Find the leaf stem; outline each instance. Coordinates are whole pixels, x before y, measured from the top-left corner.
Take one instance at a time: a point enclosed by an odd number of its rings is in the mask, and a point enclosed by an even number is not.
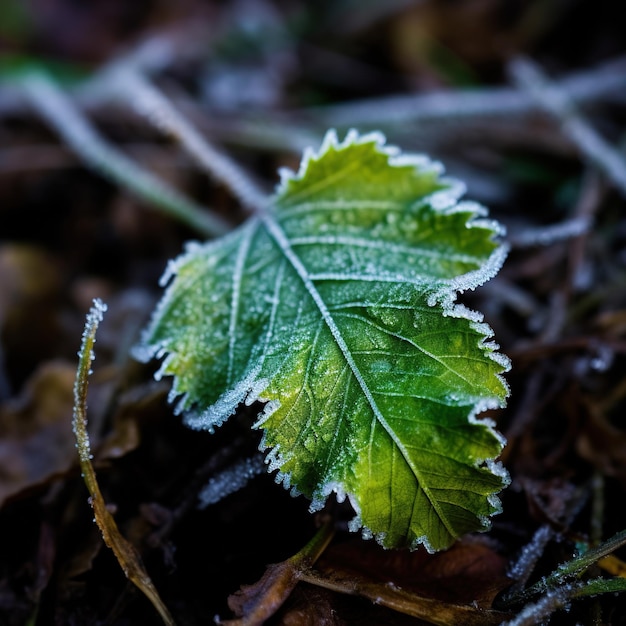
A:
[[[101,137],[80,111],[48,75],[34,72],[29,74],[21,80],[20,86],[29,103],[58,133],[63,139],[87,164],[150,205],[175,218],[207,237],[215,237],[229,232],[232,228],[223,218],[209,211],[170,186],[126,156]]]
[[[335,531],[332,520],[327,519],[314,536],[300,551],[285,561],[268,567],[263,576],[256,584],[243,589],[229,598],[229,607],[241,616],[239,619],[220,621],[220,624],[230,626],[256,626],[262,624],[278,610],[289,596],[299,581],[304,579],[304,575],[321,555],[332,539]]]
[[[127,578],[143,592],[158,612],[166,626],[174,626],[174,620],[161,599],[145,568],[137,551],[121,534],[114,519],[107,508],[98,484],[94,468],[91,462],[92,458],[89,437],[87,431],[87,419],[86,400],[91,363],[94,358],[93,348],[96,337],[96,332],[107,306],[96,299],[88,315],[82,340],[74,389],[73,429],[75,434],[82,475],[90,495],[90,503],[93,509],[96,522],[106,544],[114,553]]]

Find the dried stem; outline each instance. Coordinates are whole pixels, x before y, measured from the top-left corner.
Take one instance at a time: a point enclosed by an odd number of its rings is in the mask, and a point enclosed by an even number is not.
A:
[[[147,572],[135,547],[122,536],[113,517],[107,508],[98,484],[94,468],[91,462],[92,458],[89,437],[87,431],[87,419],[86,400],[91,363],[94,358],[93,349],[97,329],[107,307],[101,301],[95,300],[92,308],[88,314],[79,356],[79,361],[74,390],[74,403],[73,424],[82,475],[90,495],[90,502],[94,512],[95,520],[106,544],[114,553],[127,578],[143,592],[153,605],[167,626],[174,626],[174,621],[159,595]]]
[[[547,545],[554,537],[556,533],[550,525],[544,524],[536,530],[530,542],[525,546],[516,562],[511,567],[508,575],[515,581],[506,594],[510,595],[521,592],[531,575],[539,559],[542,555]]]
[[[461,624],[468,626],[498,626],[509,614],[493,610],[482,609],[475,606],[447,603],[435,599],[424,597],[389,584],[360,580],[352,576],[343,577],[336,574],[331,577],[325,576],[311,569],[299,575],[302,581],[343,594],[354,595],[365,598],[376,604],[386,607],[403,614],[408,615],[438,626],[457,626]]]

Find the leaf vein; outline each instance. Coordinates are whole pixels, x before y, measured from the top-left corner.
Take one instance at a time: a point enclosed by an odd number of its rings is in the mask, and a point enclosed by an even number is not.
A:
[[[423,256],[438,260],[455,261],[466,263],[472,263],[478,265],[480,260],[474,256],[452,252],[449,250],[438,250],[434,249],[408,245],[393,244],[386,240],[369,240],[364,238],[356,237],[333,235],[317,235],[313,236],[294,237],[290,239],[291,246],[312,246],[325,245],[346,246],[376,250],[382,250],[386,252],[395,252],[413,256]]]
[[[382,333],[389,335],[407,343],[438,363],[469,385],[473,386],[471,382],[465,377],[446,363],[442,359],[447,357],[448,355],[440,357],[427,350],[412,340],[398,333],[389,330],[384,327],[377,324],[370,319],[354,314],[342,313],[341,316],[357,319]]]
[[[228,336],[229,336],[228,356],[227,385],[232,387],[233,381],[234,356],[237,339],[237,326],[240,308],[242,283],[246,260],[251,246],[252,239],[258,228],[259,220],[253,220],[247,229],[238,249],[233,272],[232,283],[231,308],[229,322]]]
[[[407,208],[404,202],[363,199],[352,201],[342,199],[336,200],[322,200],[311,202],[304,202],[291,205],[282,205],[280,213],[280,221],[301,215],[307,215],[318,212],[324,212],[366,210],[373,210],[403,212]]]
[[[263,216],[263,222],[269,233],[296,271],[327,325],[369,404],[374,418],[388,434],[414,475],[418,485],[420,485],[427,496],[434,510],[447,530],[453,535],[453,530],[448,519],[444,515],[437,501],[432,496],[420,477],[420,471],[411,458],[402,441],[398,438],[397,434],[387,421],[381,412],[354,359],[342,335],[324,301],[309,276],[305,267],[300,259],[292,249],[289,241],[281,227],[269,216]],[[370,454],[374,446],[370,445]]]

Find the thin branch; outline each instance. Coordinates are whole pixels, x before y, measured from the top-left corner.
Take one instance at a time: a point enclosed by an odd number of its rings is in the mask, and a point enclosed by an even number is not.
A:
[[[237,198],[243,207],[252,212],[262,209],[267,205],[267,196],[244,170],[234,161],[218,150],[191,125],[174,107],[165,95],[153,85],[140,73],[125,69],[119,69],[111,75],[111,80],[118,85],[125,98],[130,98],[137,110],[148,118],[157,128],[178,140],[183,148],[213,177],[228,188],[231,193]]]
[[[509,621],[504,622],[499,626],[534,626],[541,623],[544,618],[548,617],[558,610],[564,608],[568,603],[580,585],[569,584],[562,587],[554,591],[546,593],[537,601],[527,604],[518,614],[515,618]]]
[[[257,454],[253,456],[242,459],[234,463],[212,477],[204,487],[198,496],[199,501],[198,508],[203,509],[220,501],[243,488],[255,477],[266,472],[266,464],[262,455]]]
[[[544,524],[536,530],[531,540],[522,550],[517,560],[513,564],[508,573],[509,577],[515,581],[507,591],[507,595],[512,595],[522,591],[549,542],[553,539],[556,533],[554,529],[548,524]]]
[[[72,92],[72,98],[76,106],[83,110],[92,112],[106,106],[112,96],[111,85],[106,76],[110,70],[119,66],[133,69],[147,75],[158,74],[187,59],[193,60],[207,53],[206,42],[212,34],[204,22],[190,20],[177,23],[173,27],[154,32],[139,40],[131,47],[124,50],[112,60],[108,62],[92,77],[75,88]],[[7,80],[0,83],[0,115],[21,114],[29,101],[16,80]]]
[[[232,229],[224,219],[211,213],[159,179],[105,141],[90,124],[80,111],[55,83],[51,78],[41,73],[33,74],[22,79],[21,88],[29,103],[58,133],[71,148],[92,167],[139,198],[208,237],[220,236]]]
[[[527,228],[520,232],[511,235],[507,240],[513,248],[522,248],[538,246],[549,245],[560,241],[578,237],[588,232],[591,225],[591,220],[589,216],[584,215],[570,218],[554,224],[533,228]]]
[[[516,58],[510,65],[510,72],[516,83],[538,102],[540,106],[559,120],[563,132],[579,149],[582,154],[593,164],[609,177],[622,194],[626,197],[626,162],[622,154],[599,135],[577,110],[573,101],[565,91],[547,77],[538,66],[528,59]]]

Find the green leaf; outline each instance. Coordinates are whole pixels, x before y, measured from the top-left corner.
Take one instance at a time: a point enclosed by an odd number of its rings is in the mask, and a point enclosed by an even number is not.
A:
[[[211,430],[224,422],[241,403],[267,402],[255,426],[264,430],[262,446],[270,449],[266,460],[285,486],[312,499],[312,510],[319,509],[333,491],[340,500],[347,495],[357,514],[351,526],[388,547],[425,545],[428,550],[446,549],[459,535],[488,528],[488,517],[500,510],[496,495],[508,481],[506,471],[494,462],[504,443],[491,424],[476,417],[481,410],[502,406],[508,390],[500,375],[509,362],[488,339],[492,333],[480,315],[454,302],[458,292],[478,286],[499,271],[506,249],[497,241],[500,226],[485,218],[485,210],[475,203],[459,202],[464,186],[441,176],[441,168],[424,157],[405,155],[385,145],[381,134],[357,135],[353,130],[342,143],[329,131],[318,154],[306,153],[299,173],[282,172],[282,181],[267,211],[251,219],[228,237],[205,244],[189,243],[186,253],[171,263],[162,282],[170,284],[146,332],[139,357],[165,357],[158,374],[174,375],[172,394],[190,426]]]

